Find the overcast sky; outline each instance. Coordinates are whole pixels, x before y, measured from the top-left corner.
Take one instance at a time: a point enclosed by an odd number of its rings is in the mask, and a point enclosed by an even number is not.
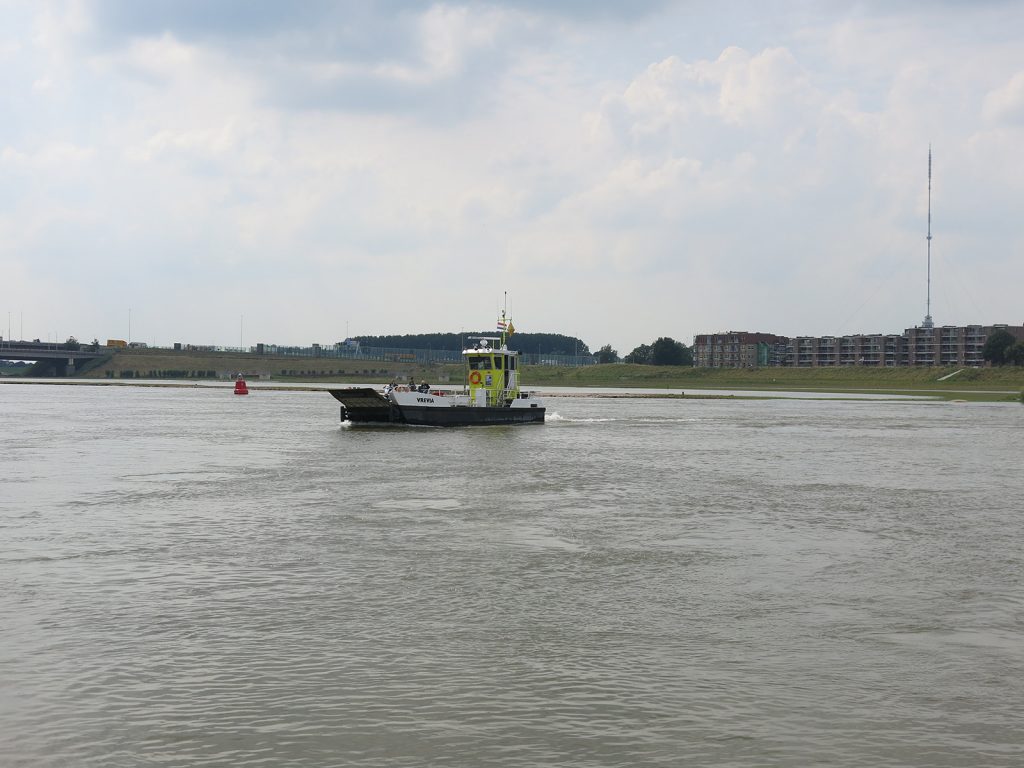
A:
[[[1024,324],[1024,2],[625,2],[596,0],[447,3],[220,0],[130,0],[43,2],[0,2],[0,335],[47,339],[128,337],[157,344],[332,343],[350,335],[483,329],[493,322],[506,290],[518,330],[577,334],[594,350],[608,342],[622,353],[666,334],[691,344],[694,334],[732,329],[808,335],[897,332],[920,323],[926,311],[927,146],[934,147],[932,311],[936,324]]]

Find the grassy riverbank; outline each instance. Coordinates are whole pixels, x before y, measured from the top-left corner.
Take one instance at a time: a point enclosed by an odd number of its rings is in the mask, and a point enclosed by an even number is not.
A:
[[[527,369],[530,381],[537,384],[557,383],[584,386],[621,386],[753,389],[888,389],[897,388],[955,390],[959,389],[976,390],[1018,390],[1024,386],[1024,368],[997,368],[971,369],[912,367],[886,368],[856,367],[807,368],[713,369],[612,364],[573,369],[549,369],[534,367]]]
[[[1024,386],[1024,368],[968,369],[913,367],[887,368],[852,367],[808,368],[715,369],[641,366],[614,364],[594,366],[583,369],[562,369],[547,371],[540,367],[524,371],[524,377],[530,384],[599,387],[634,387],[688,390],[712,389],[910,394],[929,394],[949,399],[1003,401],[1019,399]]]

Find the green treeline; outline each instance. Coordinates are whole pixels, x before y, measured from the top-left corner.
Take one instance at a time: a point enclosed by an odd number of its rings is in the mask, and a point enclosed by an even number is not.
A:
[[[470,337],[477,336],[496,337],[500,332],[493,331],[468,331],[461,333],[444,333],[368,336],[358,336],[354,337],[360,344],[371,347],[405,349],[429,349],[461,352],[465,348]],[[516,333],[506,339],[509,348],[525,354],[556,355],[589,355],[590,351],[586,343],[576,337],[550,333]]]
[[[660,337],[649,345],[641,344],[623,358],[621,362],[632,364],[659,366],[693,366],[693,350],[670,337]],[[596,362],[600,364],[616,363],[621,361],[618,352],[609,345],[604,345],[594,355]]]
[[[624,358],[624,362],[629,363],[662,366],[693,366],[693,350],[670,337],[660,337],[649,345],[642,344],[636,348]]]
[[[105,371],[106,378],[113,378],[117,376],[121,378],[168,379],[203,378],[218,378],[217,372],[213,370],[156,369],[150,369],[149,371],[143,372],[136,370],[123,370],[116,373],[112,370]]]
[[[1024,340],[1019,340],[1005,329],[1000,328],[995,330],[989,335],[983,348],[982,357],[995,366],[1011,365],[1020,366],[1024,365]]]

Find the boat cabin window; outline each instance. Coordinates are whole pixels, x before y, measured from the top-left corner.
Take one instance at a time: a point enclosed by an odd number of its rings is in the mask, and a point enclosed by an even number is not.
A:
[[[510,370],[516,370],[516,357],[510,356],[506,359],[508,360],[507,367]]]
[[[490,357],[481,356],[477,357],[475,356],[469,358],[469,366],[471,370],[491,370],[491,362]]]

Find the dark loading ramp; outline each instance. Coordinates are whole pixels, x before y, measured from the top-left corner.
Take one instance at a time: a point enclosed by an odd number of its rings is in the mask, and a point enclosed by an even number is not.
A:
[[[341,415],[341,421],[386,423],[403,421],[400,411],[378,392],[374,389],[369,387],[330,389],[330,394],[342,404]]]

